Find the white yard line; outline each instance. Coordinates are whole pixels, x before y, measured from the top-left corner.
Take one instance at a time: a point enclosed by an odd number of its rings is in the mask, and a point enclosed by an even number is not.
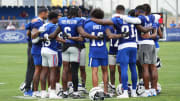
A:
[[[6,83],[0,82],[0,85],[4,85]]]

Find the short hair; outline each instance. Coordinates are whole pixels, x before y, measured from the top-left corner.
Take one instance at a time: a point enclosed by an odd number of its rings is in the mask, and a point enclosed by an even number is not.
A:
[[[116,12],[117,10],[124,11],[125,11],[125,7],[122,5],[118,5],[116,8]]]
[[[48,16],[48,20],[51,20],[55,18],[58,18],[58,13],[54,11],[50,11],[52,12],[49,12]]]
[[[144,5],[144,10],[145,10],[147,14],[151,13],[151,8],[149,4],[144,4],[143,7]]]
[[[145,11],[144,6],[142,5],[140,5],[136,7],[135,10],[139,10],[143,12]]]
[[[67,14],[68,18],[70,18],[74,16],[74,17],[78,17],[78,15],[79,7],[75,6],[71,6],[70,8],[69,6],[68,15]]]
[[[94,17],[98,19],[103,19],[104,17],[104,11],[99,8],[95,8],[97,9],[92,10],[90,15],[92,16],[90,17]]]
[[[129,16],[135,17],[135,9],[131,9],[128,13]]]
[[[47,12],[48,10],[49,9],[45,7],[41,7],[39,8],[38,9],[38,14],[42,13],[43,12]]]

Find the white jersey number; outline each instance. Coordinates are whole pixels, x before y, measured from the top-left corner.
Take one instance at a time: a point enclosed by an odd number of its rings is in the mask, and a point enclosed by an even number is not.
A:
[[[104,43],[102,39],[101,42],[97,42],[97,45],[96,43],[94,39],[93,38],[91,45],[92,46],[99,46],[100,47],[104,45]],[[99,36],[103,35],[103,32],[99,32],[98,31],[97,36]],[[95,32],[92,32],[91,35],[95,35]]]

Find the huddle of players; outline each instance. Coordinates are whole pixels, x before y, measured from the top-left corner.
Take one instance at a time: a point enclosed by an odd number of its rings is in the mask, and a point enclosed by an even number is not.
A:
[[[41,8],[39,11],[39,16],[31,21],[28,28],[31,32],[31,36],[33,44],[32,46],[31,53],[32,54],[35,66],[35,70],[33,78],[33,95],[31,96],[37,97],[39,93],[38,91],[39,79],[41,83],[41,98],[57,98],[59,99],[68,97],[68,81],[72,81],[73,85],[73,98],[81,98],[81,96],[78,92],[78,70],[80,65],[82,81],[82,85],[85,89],[86,76],[85,69],[85,50],[84,39],[86,38],[90,39],[89,46],[89,66],[92,67],[92,81],[93,87],[91,90],[98,88],[98,67],[101,66],[103,78],[104,86],[104,97],[108,98],[112,96],[108,92],[108,63],[110,68],[110,81],[115,89],[115,66],[117,62],[120,67],[118,68],[119,74],[119,82],[122,83],[123,93],[122,95],[117,96],[117,98],[129,98],[128,91],[128,75],[127,73],[129,65],[131,71],[132,87],[131,97],[137,97],[136,92],[137,80],[136,63],[139,63],[139,71],[142,72],[145,89],[144,97],[152,96],[156,96],[157,84],[158,77],[157,70],[155,65],[156,61],[156,54],[155,45],[153,40],[156,36],[158,27],[155,19],[157,19],[155,15],[151,15],[151,10],[149,5],[146,4],[144,5],[137,6],[135,10],[131,10],[128,16],[124,15],[125,9],[122,5],[117,6],[116,11],[117,14],[113,15],[111,20],[103,20],[104,16],[104,12],[100,9],[95,9],[91,11],[91,18],[86,20],[81,17],[81,10],[77,7],[71,7],[69,8],[67,17],[58,17],[58,12],[54,11],[48,12],[47,8]],[[63,65],[62,80],[63,92],[62,96],[57,96],[56,89],[59,83],[60,73],[61,61]],[[109,57],[108,52],[106,45],[107,39],[110,39],[110,44]],[[50,89],[47,94],[46,87],[46,83],[48,77],[48,85]],[[44,24],[44,20],[48,17],[48,23]],[[149,90],[149,81],[152,85]]]

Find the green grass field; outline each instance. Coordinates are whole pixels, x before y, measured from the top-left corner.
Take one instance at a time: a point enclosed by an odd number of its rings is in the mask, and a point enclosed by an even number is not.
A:
[[[25,77],[27,58],[26,51],[27,45],[25,44],[0,44],[0,101],[23,101],[26,99],[21,99],[13,97],[15,96],[20,96],[24,95],[19,91],[19,85],[24,81]],[[123,101],[180,101],[180,50],[180,42],[161,42],[160,45],[161,47],[159,56],[161,57],[163,65],[163,67],[159,72],[159,81],[162,87],[162,92],[160,96],[148,98],[138,98],[122,99],[119,100]],[[87,66],[87,89],[91,89],[92,85],[91,78],[91,71],[90,67]],[[106,99],[106,101],[118,101],[119,99],[114,98],[112,99]],[[40,100],[38,101],[43,101],[39,99],[31,99],[29,100],[35,101]],[[117,77],[119,76],[116,76],[116,85],[118,84]],[[101,77],[98,78],[100,78],[99,82],[101,82]],[[84,101],[88,100],[90,99],[84,99]],[[101,73],[99,73],[99,76],[101,76]],[[64,101],[66,101],[71,99],[67,99]],[[118,75],[117,72],[116,75]],[[88,59],[87,62],[88,64]]]

